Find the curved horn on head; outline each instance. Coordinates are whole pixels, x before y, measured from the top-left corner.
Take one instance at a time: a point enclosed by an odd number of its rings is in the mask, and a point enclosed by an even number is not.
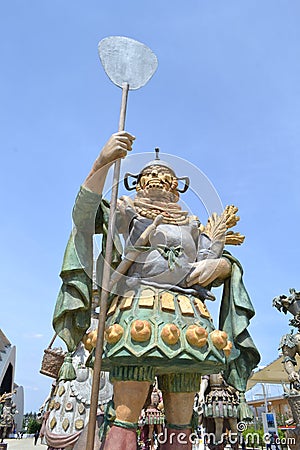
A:
[[[176,190],[180,193],[183,193],[187,191],[189,187],[190,181],[189,177],[176,177],[178,181],[184,180],[185,182],[184,187],[181,189],[177,188]]]
[[[135,190],[136,188],[137,180],[139,176],[139,174],[136,175],[128,172],[124,174],[124,184],[125,188],[129,191]],[[132,181],[132,185],[130,187],[129,182],[129,177],[134,178],[135,178],[135,181]]]

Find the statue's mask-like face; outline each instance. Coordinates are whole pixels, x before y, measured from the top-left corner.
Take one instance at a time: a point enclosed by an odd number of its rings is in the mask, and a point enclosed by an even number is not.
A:
[[[166,167],[157,165],[153,165],[143,170],[139,177],[137,182],[136,189],[137,193],[150,198],[154,198],[164,200],[166,193],[169,198],[171,196],[173,201],[178,201],[179,197],[178,190],[177,192],[178,183],[177,179],[175,175],[171,170]]]

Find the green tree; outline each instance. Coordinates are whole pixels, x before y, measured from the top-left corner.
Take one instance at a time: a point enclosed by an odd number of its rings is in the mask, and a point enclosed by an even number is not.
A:
[[[36,419],[32,417],[33,418],[29,418],[27,426],[27,433],[30,434],[34,434],[38,431],[39,431],[41,427],[41,423],[36,420]]]
[[[264,442],[263,437],[264,433],[262,428],[257,429],[253,428],[255,427],[249,426],[243,433],[247,446],[247,448],[254,448],[256,449],[260,448],[264,448]]]

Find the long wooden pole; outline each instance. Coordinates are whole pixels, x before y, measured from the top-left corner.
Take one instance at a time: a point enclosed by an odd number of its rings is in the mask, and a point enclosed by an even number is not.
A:
[[[97,413],[98,399],[100,383],[100,378],[102,362],[102,355],[104,343],[104,335],[109,289],[113,244],[113,240],[115,225],[115,213],[118,196],[118,187],[120,176],[121,159],[118,159],[114,165],[113,183],[112,188],[109,217],[107,238],[102,282],[101,285],[100,308],[97,335],[97,341],[95,351],[95,356],[93,374],[90,411],[88,427],[86,450],[94,450],[95,431],[96,427]],[[124,83],[122,87],[122,97],[118,131],[123,131],[125,127],[125,123],[129,85],[128,83]]]

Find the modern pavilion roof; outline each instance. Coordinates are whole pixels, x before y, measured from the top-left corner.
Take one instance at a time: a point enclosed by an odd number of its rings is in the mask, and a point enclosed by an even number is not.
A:
[[[263,368],[253,373],[249,379],[247,385],[247,390],[251,389],[255,384],[259,383],[276,384],[289,383],[288,376],[284,368],[283,360],[283,356],[279,356],[278,358]],[[300,357],[296,354],[297,367],[300,368]]]

